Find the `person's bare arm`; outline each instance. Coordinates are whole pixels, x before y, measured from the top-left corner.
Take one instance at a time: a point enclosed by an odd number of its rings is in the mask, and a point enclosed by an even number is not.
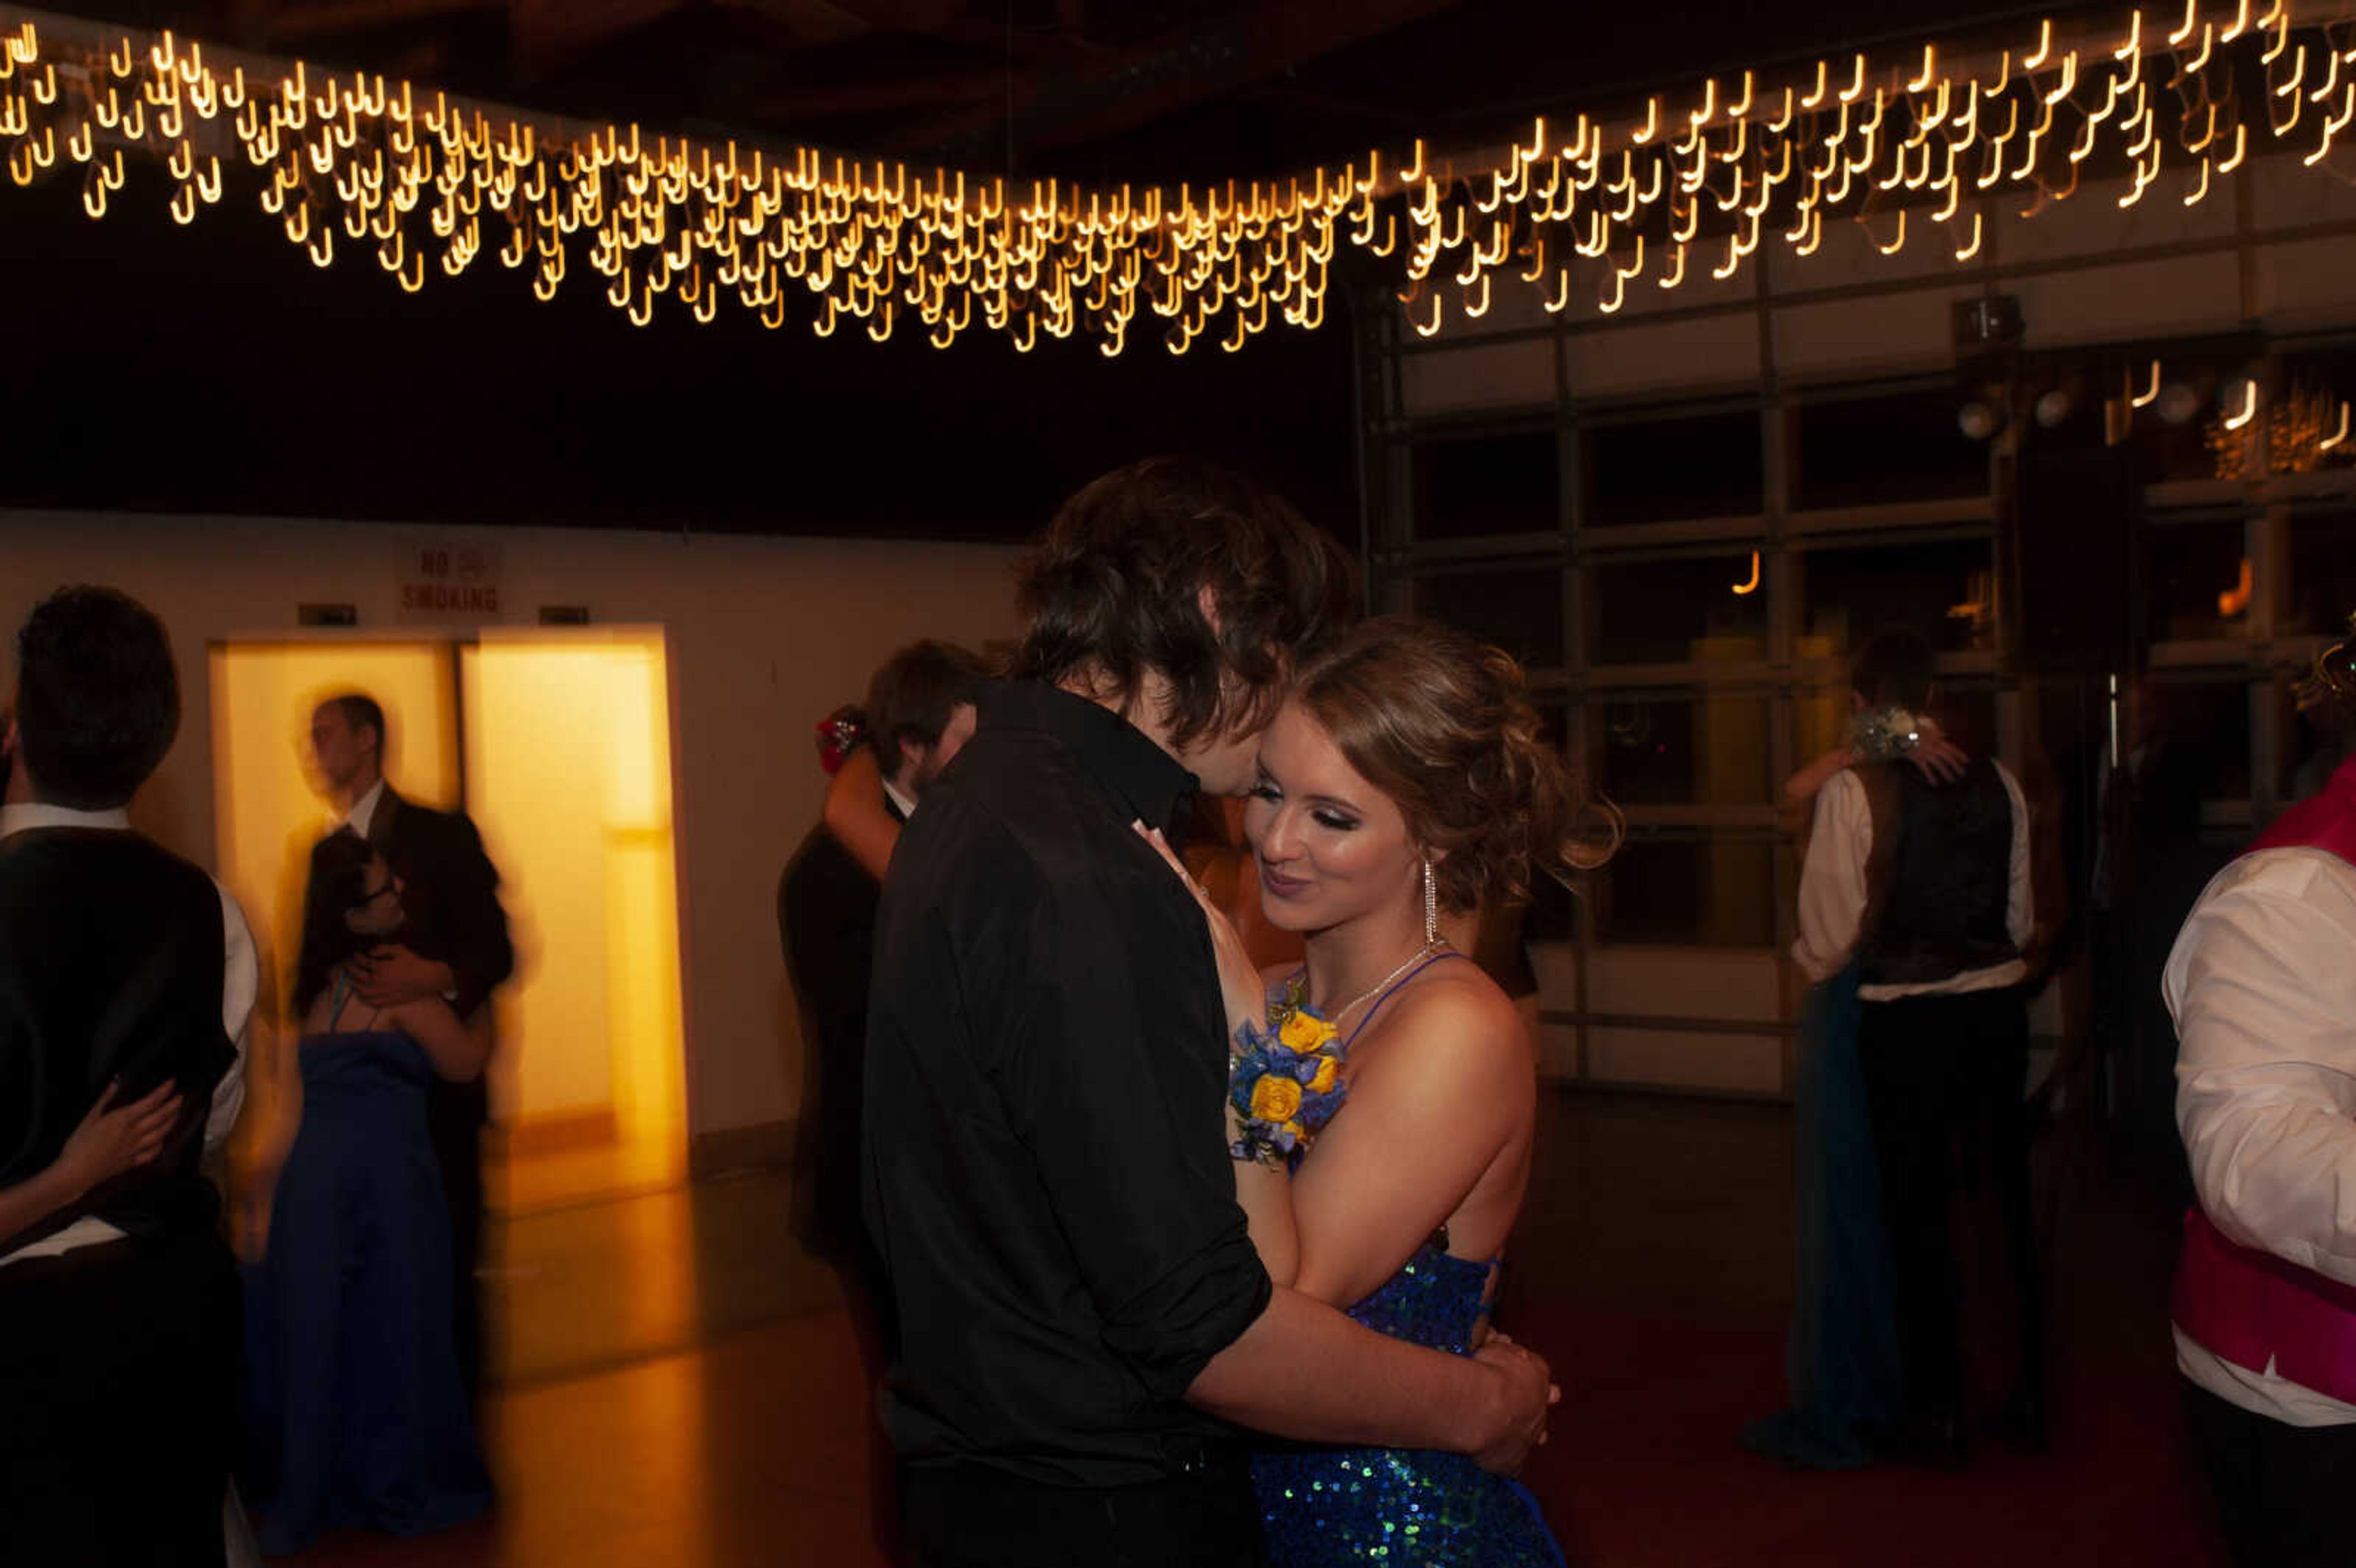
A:
[[[841,846],[880,882],[886,874],[901,827],[886,807],[879,759],[872,743],[853,749],[830,782],[822,810],[824,825]]]
[[[1479,1229],[1501,1223],[1518,1204],[1519,1171],[1529,1143],[1536,1102],[1535,1058],[1516,1011],[1485,979],[1467,985],[1436,974],[1435,983],[1402,994],[1384,1024],[1378,1050],[1367,1052],[1351,1083],[1347,1105],[1321,1136],[1292,1181],[1290,1195],[1300,1235],[1297,1287],[1337,1307],[1359,1300],[1390,1278],[1440,1226],[1462,1212]]]
[[[1376,1332],[1307,1296],[1280,1286],[1250,1328],[1211,1360],[1187,1390],[1188,1403],[1237,1424],[1301,1441],[1345,1445],[1424,1448],[1466,1454],[1491,1471],[1512,1475],[1544,1436],[1547,1408],[1559,1398],[1542,1359],[1501,1335],[1493,1335],[1471,1359],[1430,1349]]]
[[[111,1082],[67,1141],[55,1161],[32,1176],[0,1190],[0,1237],[13,1236],[75,1202],[106,1180],[155,1158],[177,1121],[181,1104],[176,1084],[168,1080],[139,1100],[116,1105],[118,1085]]]
[[[1934,721],[1925,716],[1918,720],[1919,741],[1903,758],[1932,784],[1950,784],[1960,778],[1971,757],[1946,737]],[[1803,807],[1808,805],[1830,779],[1859,761],[1855,748],[1846,745],[1828,751],[1791,775],[1783,785],[1783,802],[1788,807]]]
[[[487,1028],[469,1028],[438,996],[410,1001],[386,1010],[385,1019],[415,1040],[424,1051],[439,1077],[451,1082],[469,1082],[480,1074],[487,1059],[489,1041]]]

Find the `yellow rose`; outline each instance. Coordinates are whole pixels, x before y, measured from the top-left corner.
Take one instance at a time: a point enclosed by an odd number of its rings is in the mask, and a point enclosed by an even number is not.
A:
[[[1289,1120],[1300,1109],[1302,1094],[1301,1086],[1292,1079],[1271,1073],[1261,1077],[1254,1087],[1251,1098],[1251,1112],[1254,1118],[1271,1123],[1281,1123]]]
[[[1337,1080],[1339,1062],[1333,1058],[1329,1056],[1321,1059],[1313,1077],[1307,1085],[1309,1092],[1318,1093],[1329,1093]]]
[[[1296,1010],[1282,1023],[1279,1037],[1280,1043],[1298,1054],[1308,1054],[1334,1034],[1332,1025],[1301,1010]]]

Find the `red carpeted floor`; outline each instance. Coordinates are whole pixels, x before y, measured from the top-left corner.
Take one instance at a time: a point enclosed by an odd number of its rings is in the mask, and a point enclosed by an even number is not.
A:
[[[2082,1170],[2052,1193],[2053,1434],[2050,1453],[2023,1458],[1983,1439],[1958,1472],[1891,1467],[1830,1474],[1793,1471],[1742,1449],[1740,1429],[1779,1407],[1790,1252],[1789,1116],[1775,1107],[1567,1095],[1551,1098],[1532,1192],[1499,1312],[1506,1328],[1549,1356],[1565,1393],[1552,1432],[1526,1474],[1575,1568],[1743,1568],[1766,1563],[1981,1568],[2121,1563],[2150,1568],[2223,1564],[2200,1487],[2187,1466],[2164,1308],[2175,1231],[2166,1203],[2117,1179]],[[342,1535],[290,1562],[378,1568],[675,1568],[881,1565],[867,1528],[873,1476],[863,1428],[866,1397],[847,1320],[830,1308],[751,1319],[727,1306],[782,1265],[775,1250],[745,1244],[766,1222],[723,1210],[763,1198],[748,1189],[696,1189],[661,1200],[682,1205],[676,1243],[601,1242],[594,1268],[536,1296],[527,1276],[503,1289],[512,1335],[576,1322],[604,1289],[625,1294],[664,1259],[692,1253],[703,1330],[683,1344],[533,1378],[492,1398],[487,1444],[504,1494],[496,1518],[425,1541]],[[2004,1375],[1981,1295],[1966,1305],[1984,1409]],[[530,1236],[510,1236],[509,1260],[529,1252]]]

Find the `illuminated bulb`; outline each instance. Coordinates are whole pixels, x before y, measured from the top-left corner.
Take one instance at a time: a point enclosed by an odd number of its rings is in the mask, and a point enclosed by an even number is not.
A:
[[[1986,400],[1975,400],[1962,406],[1957,417],[1958,428],[1966,438],[1975,441],[1987,441],[2002,427],[2002,417],[1996,408]]]
[[[2255,417],[2259,401],[2259,389],[2254,379],[2241,376],[2227,383],[2220,393],[2220,408],[2224,411],[2223,425],[2227,430],[2239,430],[2248,425]]]
[[[2033,414],[2040,427],[2050,430],[2057,428],[2066,421],[2074,408],[2074,401],[2070,392],[2057,387],[2042,393],[2033,404]]]

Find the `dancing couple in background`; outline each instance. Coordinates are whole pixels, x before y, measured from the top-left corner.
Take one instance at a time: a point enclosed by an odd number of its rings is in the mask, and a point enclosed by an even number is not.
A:
[[[410,1536],[444,1528],[484,1512],[492,1498],[471,1411],[481,1377],[481,1313],[476,1275],[484,1200],[478,1138],[488,1108],[482,1078],[493,1040],[488,998],[514,967],[496,874],[470,820],[405,800],[385,780],[388,720],[375,699],[355,691],[324,700],[311,715],[309,760],[339,815],[309,852],[292,1011],[294,1041],[268,1058],[269,1115],[248,1171],[244,1487],[261,1520],[260,1546],[272,1554],[300,1550],[321,1531],[359,1526]]]
[[[1433,627],[1384,621],[1347,633],[1352,576],[1336,549],[1282,502],[1231,473],[1163,459],[1108,475],[1067,501],[1022,575],[1025,631],[1008,680],[980,688],[978,731],[896,837],[877,921],[865,1062],[864,1208],[899,1320],[900,1347],[885,1388],[908,1554],[925,1566],[1072,1561],[1136,1563],[1559,1563],[1552,1537],[1511,1475],[1542,1436],[1553,1394],[1544,1360],[1486,1325],[1499,1253],[1522,1201],[1535,1111],[1534,1051],[1515,1006],[1439,936],[1439,918],[1566,869],[1581,800],[1538,731],[1509,658]],[[1165,840],[1196,790],[1243,795],[1270,920],[1307,933],[1306,965],[1265,977],[1168,856]]]
[[[1935,653],[1918,634],[1898,629],[1870,638],[1853,661],[1850,743],[1826,754],[1786,783],[1786,804],[1814,811],[1804,850],[1794,961],[1812,987],[1803,1008],[1795,1091],[1795,1296],[1785,1362],[1794,1405],[1744,1431],[1746,1445],[1799,1467],[1847,1469],[1885,1456],[1959,1464],[1966,1450],[1952,1209],[1954,1193],[1953,1143],[1960,1134],[1980,1140],[1996,1187],[2016,1297],[2016,1381],[1999,1426],[2016,1446],[2041,1447],[2045,1427],[2042,1277],[2031,1221],[2028,1164],[2026,957],[2035,932],[2027,802],[2008,769],[1954,746],[1926,710],[1934,696]]]

